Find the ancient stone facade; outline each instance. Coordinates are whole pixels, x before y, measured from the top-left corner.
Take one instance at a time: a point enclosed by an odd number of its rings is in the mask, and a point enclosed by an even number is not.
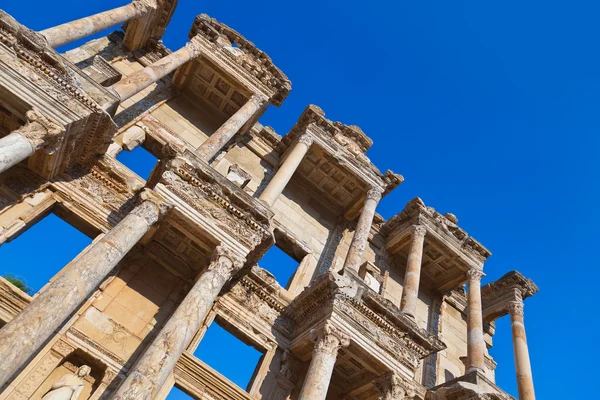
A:
[[[319,107],[310,104],[284,137],[257,122],[269,105],[279,106],[291,91],[291,82],[267,55],[236,31],[204,14],[195,19],[186,45],[172,52],[160,42],[177,0],[134,0],[131,4],[35,33],[0,10],[0,245],[9,242],[52,211],[92,238],[93,242],[32,297],[0,278],[0,399],[62,398],[68,392],[84,399],[164,399],[175,384],[196,399],[234,400],[511,399],[493,382],[496,364],[489,355],[496,319],[510,314],[520,400],[535,399],[524,325],[523,300],[537,292],[537,286],[516,271],[482,287],[483,265],[491,253],[460,227],[454,214],[441,214],[416,197],[388,221],[375,212],[379,201],[402,183],[402,176],[389,171],[382,174],[365,154],[373,142],[359,127],[330,121]],[[192,355],[207,328],[216,318],[264,354],[246,391]],[[258,265],[269,247],[277,246],[300,263],[286,287]],[[116,159],[117,154],[142,146],[160,160],[146,181]],[[123,29],[62,54],[54,48],[124,22]]]

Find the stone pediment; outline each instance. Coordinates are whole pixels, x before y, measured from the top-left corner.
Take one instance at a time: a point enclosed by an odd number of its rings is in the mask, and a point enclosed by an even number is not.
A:
[[[28,121],[26,114],[35,108],[43,115],[64,128],[64,132],[36,152],[28,161],[29,168],[48,179],[78,163],[90,163],[97,156],[105,152],[117,129],[109,114],[102,109],[105,104],[109,110],[118,102],[116,96],[89,77],[53,49],[48,46],[44,37],[20,24],[9,15],[0,10],[0,87],[0,106],[10,114],[9,120],[19,121],[22,125]]]
[[[288,95],[291,89],[291,82],[283,72],[274,65],[270,57],[236,31],[206,14],[200,14],[195,20],[189,34],[190,38],[195,37],[199,38],[203,49],[201,57],[226,70],[233,76],[239,77],[249,91],[253,93],[261,93],[270,100],[272,104],[279,106]]]
[[[249,253],[247,265],[253,265],[274,241],[271,223],[273,212],[263,204],[249,195],[198,158],[187,149],[183,154],[159,162],[148,181],[148,186],[153,188],[176,207],[170,214],[176,214],[172,218],[180,218],[179,224],[186,219],[191,222],[183,230],[194,234],[203,239],[217,243],[227,243],[233,241],[232,246],[245,256]]]

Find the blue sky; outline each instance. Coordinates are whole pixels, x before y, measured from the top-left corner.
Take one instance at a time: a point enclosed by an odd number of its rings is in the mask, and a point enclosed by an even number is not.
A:
[[[486,283],[515,268],[537,282],[541,292],[525,304],[525,318],[537,395],[541,399],[556,398],[557,376],[569,384],[572,399],[590,395],[594,369],[590,364],[600,354],[593,344],[580,343],[596,333],[599,323],[591,314],[599,271],[594,249],[598,247],[598,178],[600,59],[597,48],[600,26],[597,22],[600,4],[592,1],[508,0],[501,2],[463,1],[315,1],[181,1],[163,41],[173,50],[184,43],[195,15],[204,12],[235,28],[269,54],[292,81],[293,91],[280,109],[270,108],[261,121],[285,135],[309,102],[321,106],[329,118],[360,126],[375,142],[368,155],[383,171],[388,168],[404,175],[407,181],[381,202],[378,212],[390,218],[416,195],[441,212],[456,213],[460,225],[494,253],[485,265]],[[28,1],[3,1],[0,6],[32,29],[41,29],[127,3],[123,0],[62,0],[60,7]],[[505,318],[498,323],[492,354],[498,363],[497,383],[511,394],[517,395],[509,326]],[[0,247],[1,269],[7,269],[5,248],[19,246],[17,242]],[[76,247],[73,242],[61,246]]]

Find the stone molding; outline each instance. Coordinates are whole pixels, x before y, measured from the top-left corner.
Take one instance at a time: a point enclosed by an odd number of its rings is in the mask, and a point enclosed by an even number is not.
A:
[[[323,326],[311,330],[311,338],[315,343],[314,351],[326,353],[332,355],[336,355],[339,349],[343,347],[347,347],[350,343],[350,337],[327,321]]]

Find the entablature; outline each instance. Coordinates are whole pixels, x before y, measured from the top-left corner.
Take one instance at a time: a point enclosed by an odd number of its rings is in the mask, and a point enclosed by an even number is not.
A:
[[[483,319],[485,323],[490,323],[503,316],[508,314],[510,306],[514,304],[520,304],[523,300],[536,294],[539,290],[536,284],[530,279],[524,277],[519,271],[510,271],[499,279],[486,285],[481,288],[483,312]]]
[[[424,227],[426,231],[423,254],[422,275],[429,283],[442,292],[449,290],[467,281],[466,273],[470,268],[482,269],[485,261],[492,253],[457,225],[458,220],[454,215],[449,213],[442,215],[431,207],[427,207],[421,199],[417,197],[408,202],[403,211],[391,218],[381,227],[380,232],[385,238],[385,247],[392,257],[397,257],[403,260],[407,257],[406,250],[411,238],[412,227],[416,225]]]

